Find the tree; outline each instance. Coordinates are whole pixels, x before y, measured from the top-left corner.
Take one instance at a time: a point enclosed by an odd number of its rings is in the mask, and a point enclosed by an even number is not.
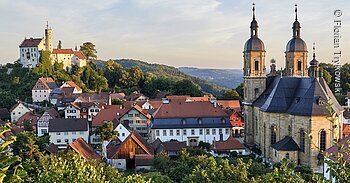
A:
[[[20,175],[26,174],[25,173],[21,164],[21,159],[20,157],[15,155],[15,156],[11,155],[10,149],[10,145],[14,143],[16,141],[16,137],[15,136],[11,136],[7,138],[6,137],[5,141],[0,144],[0,182],[12,182],[23,182],[23,180]],[[5,134],[10,132],[10,124],[5,124],[7,125],[0,126],[0,136],[4,137],[6,136]]]
[[[62,49],[62,44],[60,39],[57,46],[57,49]]]
[[[111,140],[117,136],[118,134],[118,132],[114,130],[113,126],[113,122],[105,122],[107,123],[103,123],[102,126],[97,127],[95,130],[95,135],[97,135],[101,137],[102,143],[102,154],[105,156],[103,157],[107,157],[106,147],[110,140]]]
[[[176,82],[174,87],[175,93],[173,94],[180,95],[186,95],[197,96],[201,96],[204,94],[201,91],[200,87],[196,85],[191,81],[187,79],[183,79]]]
[[[39,143],[39,137],[38,137],[31,131],[27,131],[17,134],[16,139],[16,140],[13,144],[12,148],[13,150],[13,154],[16,155],[20,156],[22,159],[26,159],[28,158],[30,159],[37,158],[43,154],[40,151],[40,146],[44,146]]]
[[[51,59],[50,57],[51,53],[50,51],[42,51],[37,67],[33,69],[33,72],[40,75],[41,76],[48,77],[52,75],[53,73],[53,71]]]
[[[97,50],[96,52],[95,45],[93,43],[89,42],[85,42],[81,47],[80,45],[80,51],[86,56],[89,61],[90,58],[94,58],[97,59],[97,54],[96,56]]]
[[[225,92],[221,98],[221,99],[228,100],[239,100],[241,99],[239,95],[236,90],[232,89],[233,90],[229,90]]]

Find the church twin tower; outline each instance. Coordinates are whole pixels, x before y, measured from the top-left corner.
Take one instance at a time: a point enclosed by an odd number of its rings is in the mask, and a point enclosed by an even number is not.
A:
[[[266,75],[265,58],[265,47],[263,42],[258,35],[258,29],[259,27],[255,17],[255,6],[253,3],[253,19],[250,25],[250,37],[246,42],[244,46],[243,56],[244,58],[244,101],[243,103],[245,112],[246,128],[246,138],[245,140],[247,144],[251,144],[254,142],[253,127],[253,121],[257,121],[253,115],[253,103],[264,91],[266,87],[267,76],[272,76],[276,75],[276,67],[274,63],[271,64],[271,70],[270,74]],[[287,44],[285,54],[285,68],[283,72],[283,76],[296,77],[305,77],[309,76],[309,70],[310,72],[310,77],[318,77],[319,74],[318,63],[315,58],[310,62],[310,70],[308,69],[307,62],[308,53],[306,43],[301,38],[300,31],[301,27],[297,15],[297,4],[295,7],[295,20],[292,28],[293,32],[292,39]]]

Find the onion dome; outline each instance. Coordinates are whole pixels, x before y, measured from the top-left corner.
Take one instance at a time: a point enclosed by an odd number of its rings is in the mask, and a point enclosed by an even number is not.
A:
[[[250,26],[251,32],[251,36],[246,42],[244,46],[244,52],[259,51],[265,51],[265,47],[264,44],[261,39],[258,38],[258,23],[255,18],[255,4],[253,4],[253,19]]]

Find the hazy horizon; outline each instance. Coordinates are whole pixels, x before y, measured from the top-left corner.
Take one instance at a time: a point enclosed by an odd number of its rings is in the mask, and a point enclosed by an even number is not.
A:
[[[239,69],[243,67],[242,54],[244,43],[250,37],[249,26],[252,16],[252,1],[239,0],[235,1],[223,0],[133,0],[124,1],[120,0],[99,0],[51,1],[39,0],[35,1],[15,0],[0,0],[0,19],[2,23],[0,30],[0,63],[12,62],[19,58],[19,51],[18,47],[25,37],[43,37],[47,20],[53,29],[53,46],[56,47],[60,39],[64,48],[72,48],[86,41],[90,41],[94,43],[98,52],[98,57],[103,60],[127,58],[177,67],[185,67],[233,69]],[[330,62],[333,57],[333,30],[334,10],[339,9],[343,12],[340,44],[342,52],[342,63],[346,62],[350,55],[347,51],[350,45],[350,37],[344,33],[350,32],[350,2],[345,0],[336,2],[328,0],[302,2],[301,0],[283,1],[272,0],[268,2],[261,0],[256,0],[256,18],[259,24],[259,37],[265,42],[266,56],[266,68],[272,58],[277,59],[277,68],[284,67],[284,55],[285,47],[292,35],[291,29],[294,19],[294,4],[298,3],[298,17],[301,24],[301,36],[307,44],[309,53],[308,61],[312,59],[312,43],[316,42],[316,50],[317,59],[321,62]]]

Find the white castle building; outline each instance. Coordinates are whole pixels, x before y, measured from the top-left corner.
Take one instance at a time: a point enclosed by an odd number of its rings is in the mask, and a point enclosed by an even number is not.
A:
[[[25,38],[19,47],[20,53],[20,62],[24,68],[35,68],[39,62],[42,51],[50,51],[51,55],[50,58],[53,64],[56,62],[63,63],[64,68],[71,69],[72,65],[76,65],[80,67],[86,66],[87,60],[85,56],[82,52],[77,50],[73,51],[72,49],[53,49],[52,42],[52,28],[47,24],[45,31],[45,37],[39,38]]]

